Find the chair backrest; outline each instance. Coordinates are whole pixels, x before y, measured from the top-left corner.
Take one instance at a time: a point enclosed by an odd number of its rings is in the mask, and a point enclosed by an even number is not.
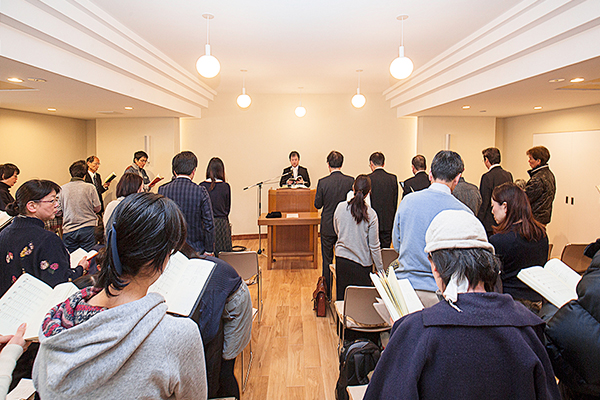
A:
[[[381,251],[383,262],[383,267],[386,271],[387,270],[389,266],[393,261],[397,259],[399,255],[397,251],[395,249],[391,248],[382,248]]]
[[[373,306],[373,305],[377,300],[376,299],[379,295],[375,287],[349,286],[345,288],[344,303],[344,314],[351,317],[356,322],[359,324],[372,325],[386,323],[377,312]]]
[[[219,258],[232,266],[244,280],[248,280],[258,273],[259,264],[258,263],[258,254],[254,251],[245,251],[241,252],[219,252]]]
[[[561,260],[570,267],[577,272],[581,274],[587,270],[592,260],[583,254],[587,244],[567,244],[564,248],[561,255]]]

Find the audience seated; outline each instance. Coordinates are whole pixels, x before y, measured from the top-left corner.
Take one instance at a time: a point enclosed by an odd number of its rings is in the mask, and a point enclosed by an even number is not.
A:
[[[383,269],[379,237],[378,218],[376,213],[365,201],[365,197],[369,194],[371,187],[370,178],[366,175],[359,175],[355,180],[353,186],[354,196],[349,202],[343,201],[338,204],[335,210],[333,222],[337,239],[335,246],[336,268],[336,288],[337,300],[343,300],[346,287],[350,285],[371,286],[370,275],[373,263],[379,271]]]
[[[541,341],[544,322],[509,296],[492,292],[499,273],[500,262],[493,254],[493,246],[487,242],[487,234],[479,221],[470,211],[449,210],[438,213],[427,230],[425,251],[429,258],[435,281],[445,300],[433,306],[403,317],[394,324],[389,342],[378,363],[363,399],[462,399],[466,400],[497,399],[560,399],[559,393],[550,361]]]
[[[148,293],[148,287],[158,279],[166,265],[171,254],[181,248],[185,240],[184,219],[176,204],[160,195],[141,193],[126,197],[116,212],[115,223],[109,232],[106,257],[102,266],[97,286],[83,289],[49,311],[40,330],[40,351],[35,361],[33,377],[35,387],[42,399],[61,398],[94,399],[125,398],[172,399],[205,399],[207,391],[204,355],[200,333],[192,320],[168,315],[164,298],[156,293]]]
[[[523,268],[534,266],[542,266],[546,263],[548,256],[548,238],[544,227],[533,218],[530,206],[525,192],[513,183],[505,183],[493,189],[492,198],[492,213],[498,225],[493,227],[495,234],[490,237],[490,242],[494,247],[497,255],[503,263],[501,276],[502,280],[503,292],[509,294],[516,300],[520,301],[535,313],[540,312],[542,296],[516,277]]]
[[[585,254],[592,259],[591,265],[585,273],[577,286],[577,300],[573,300],[559,309],[547,323],[546,334],[548,341],[546,346],[556,374],[559,380],[559,388],[563,400],[590,400],[600,398],[600,268],[600,239],[586,248]]]

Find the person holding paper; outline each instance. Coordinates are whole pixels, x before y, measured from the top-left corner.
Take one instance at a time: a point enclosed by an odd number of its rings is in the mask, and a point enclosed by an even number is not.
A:
[[[299,165],[300,155],[298,151],[293,151],[289,153],[290,166],[284,168],[280,180],[280,186],[290,186],[296,184],[302,184],[306,186],[306,187],[310,187],[310,180],[307,168]]]
[[[492,292],[499,274],[500,263],[481,223],[470,211],[447,210],[439,213],[432,221],[426,233],[425,252],[428,256],[435,281],[445,300],[399,319],[392,327],[390,340],[377,365],[364,397],[365,400],[382,399],[457,399],[465,400],[496,399],[560,399],[559,393],[550,360],[542,342],[544,322],[508,295]]]
[[[19,358],[27,348],[29,344],[23,338],[27,325],[24,323],[19,326],[15,335],[0,336],[0,399],[4,399],[6,397],[12,378],[12,373]]]
[[[103,183],[100,174],[97,172],[100,166],[100,161],[98,157],[93,155],[86,158],[87,169],[87,173],[84,178],[84,181],[88,183],[92,183],[95,187],[97,191],[101,207],[100,211],[98,215],[102,215],[104,211],[104,204],[102,195],[107,191],[109,186],[111,182]]]
[[[516,277],[522,269],[534,266],[543,266],[548,259],[549,244],[545,228],[533,217],[530,205],[525,192],[513,183],[504,183],[494,189],[492,193],[492,211],[494,218],[498,225],[493,227],[494,233],[489,240],[503,264],[501,276],[502,280],[503,292],[509,294],[516,300],[521,302],[534,313],[540,312],[542,296]]]
[[[148,154],[144,151],[138,151],[134,153],[133,164],[128,167],[123,173],[131,173],[138,174],[143,179],[144,189],[147,193],[152,188],[149,186],[151,182],[144,168],[148,160]]]
[[[371,179],[366,175],[359,175],[355,180],[353,185],[354,197],[349,201],[340,202],[337,206],[334,215],[334,227],[337,238],[335,246],[336,272],[336,290],[337,300],[343,300],[346,287],[350,285],[371,286],[370,272],[374,263],[378,271],[383,271],[383,265],[379,240],[378,215],[364,200],[371,190]]]
[[[102,265],[97,286],[83,289],[48,311],[40,330],[40,349],[34,365],[33,376],[34,385],[42,399],[63,398],[92,399],[140,398],[151,399],[206,399],[206,374],[202,341],[197,325],[188,318],[177,318],[167,314],[167,305],[162,295],[152,292],[148,293],[148,288],[159,278],[173,253],[179,250],[185,241],[185,219],[176,204],[163,196],[149,193],[139,193],[127,197],[116,210],[115,221],[109,232],[106,255]]]

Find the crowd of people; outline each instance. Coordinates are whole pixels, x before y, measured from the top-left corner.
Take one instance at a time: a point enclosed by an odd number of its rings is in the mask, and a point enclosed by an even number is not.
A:
[[[598,330],[597,288],[600,242],[589,246],[588,255],[595,260],[578,287],[579,299],[565,305],[545,322],[540,318],[543,298],[515,277],[521,269],[546,263],[549,245],[545,227],[550,222],[557,183],[547,164],[551,154],[539,145],[527,151],[530,179],[521,188],[500,165],[500,151],[493,147],[481,151],[487,169],[478,188],[463,179],[464,164],[460,154],[448,150],[437,152],[428,171],[425,157],[419,154],[411,160],[413,176],[398,184],[397,176],[386,171],[384,154],[377,152],[369,157],[370,174],[353,178],[341,172],[344,156],[332,150],[326,159],[330,174],[318,180],[314,205],[322,210],[320,228],[323,276],[331,298],[330,265],[336,260],[336,299],[342,300],[348,285],[371,286],[369,272],[384,268],[380,249],[392,247],[399,253],[395,265],[396,277],[409,279],[425,308],[395,322],[388,345],[376,368],[366,394],[367,399],[412,398],[596,398],[600,393],[600,378],[591,366],[600,366],[600,345],[592,333]],[[0,397],[22,377],[32,376],[40,398],[99,398],[104,397],[199,398],[240,395],[233,373],[235,358],[250,341],[252,307],[248,288],[232,267],[217,258],[220,252],[232,251],[230,223],[231,189],[226,180],[224,162],[216,157],[209,161],[204,182],[194,183],[198,162],[194,152],[183,151],[172,158],[172,180],[158,187],[158,194],[149,193],[153,183],[144,169],[149,155],[139,150],[117,183],[116,198],[105,206],[102,197],[112,182],[100,179],[100,159],[94,155],[70,165],[71,181],[61,186],[46,180],[30,180],[21,185],[13,197],[10,192],[20,172],[14,164],[0,164],[0,208],[16,218],[0,234],[0,297],[22,273],[28,273],[52,286],[68,281],[82,282],[91,265],[85,257],[72,267],[68,254],[77,249],[100,248],[92,286],[83,283],[80,291],[49,311],[40,329],[39,345],[23,341],[23,326],[12,336],[0,337],[0,345],[7,343],[0,356],[0,372],[11,369],[19,358],[12,379],[0,376]],[[179,250],[190,258],[205,258],[216,265],[191,320],[167,315],[164,297],[147,291],[167,265],[170,255]],[[291,151],[290,164],[281,174],[280,185],[311,185],[307,169],[299,165],[300,153]],[[590,331],[579,336],[570,328],[588,312]],[[44,227],[58,215],[62,216],[62,239]],[[135,375],[138,385],[125,385]],[[560,392],[554,377],[560,377]]]

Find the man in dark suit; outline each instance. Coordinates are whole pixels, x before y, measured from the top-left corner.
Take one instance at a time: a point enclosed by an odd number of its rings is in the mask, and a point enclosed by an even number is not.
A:
[[[86,159],[87,169],[87,173],[84,178],[84,181],[88,183],[92,183],[95,187],[97,191],[100,202],[101,208],[98,214],[101,215],[104,213],[103,193],[107,191],[110,184],[110,182],[103,184],[100,174],[97,172],[100,165],[100,161],[98,157],[92,155]]]
[[[478,219],[482,222],[488,236],[493,235],[493,225],[495,225],[495,221],[492,214],[491,196],[494,188],[504,183],[513,182],[513,178],[511,173],[503,169],[500,165],[501,157],[499,149],[493,147],[483,149],[482,153],[485,166],[488,168],[488,172],[482,175],[480,185],[480,192],[482,200],[482,204],[477,215]]]
[[[196,172],[197,162],[196,156],[191,151],[185,151],[176,155],[172,161],[172,171],[175,177],[172,181],[159,187],[158,193],[173,200],[177,204],[184,215],[187,223],[187,243],[199,253],[210,255],[214,252],[214,225],[212,209],[210,198],[206,189],[192,181]]]
[[[430,184],[429,176],[426,171],[426,158],[422,155],[416,155],[411,162],[412,166],[411,166],[414,176],[404,181],[402,185],[403,187],[403,197],[408,194],[428,188]]]
[[[299,165],[300,156],[297,151],[292,151],[289,156],[289,158],[291,165],[283,170],[280,182],[281,187],[294,184],[294,183],[303,184],[307,187],[310,187],[310,180],[309,175],[307,169]]]
[[[379,237],[381,248],[389,248],[391,245],[391,236],[395,214],[398,202],[398,183],[396,175],[388,173],[384,170],[385,156],[380,152],[375,152],[369,157],[369,162],[372,173],[368,175],[371,180],[371,206],[377,213],[379,224]]]
[[[324,208],[321,214],[321,223],[320,227],[322,259],[322,276],[324,276],[327,284],[328,297],[331,297],[331,286],[329,270],[329,266],[333,260],[333,251],[337,238],[333,224],[333,218],[335,210],[338,204],[346,199],[346,195],[352,188],[354,180],[351,176],[344,175],[341,171],[343,160],[343,155],[336,151],[331,151],[327,157],[327,162],[330,175],[319,180],[318,182],[314,205],[318,209]]]

